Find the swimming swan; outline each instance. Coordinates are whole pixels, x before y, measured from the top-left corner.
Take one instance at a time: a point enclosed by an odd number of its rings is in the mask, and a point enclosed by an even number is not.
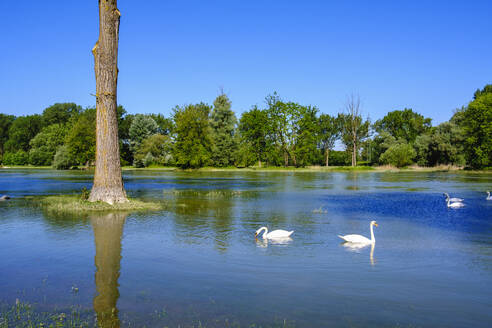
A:
[[[443,194],[446,196],[446,200],[448,200],[448,199],[452,202],[461,202],[465,199],[459,198],[450,198],[448,194],[446,193]]]
[[[339,235],[337,236],[339,237],[347,242],[354,243],[370,244],[374,244],[376,240],[375,239],[373,230],[373,226],[379,227],[376,221],[371,221],[370,224],[371,239],[369,239],[361,235],[356,234],[352,234],[343,236]]]
[[[447,200],[447,207],[450,208],[458,208],[466,206],[463,203],[459,202],[451,203],[449,197]]]
[[[486,201],[487,200],[492,200],[492,196],[490,195],[490,191],[485,192],[487,193]]]
[[[265,239],[272,239],[285,238],[291,236],[294,231],[278,230],[271,231],[269,234],[267,227],[262,227],[255,232],[255,237],[256,237],[260,234],[263,229],[264,231],[263,236],[261,236]]]

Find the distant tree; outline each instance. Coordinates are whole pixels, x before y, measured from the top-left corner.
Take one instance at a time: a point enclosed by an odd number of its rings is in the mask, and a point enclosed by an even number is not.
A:
[[[359,96],[352,95],[347,98],[345,109],[345,113],[338,114],[338,120],[340,120],[341,126],[342,139],[347,148],[351,153],[351,162],[352,166],[357,166],[357,157],[359,145],[364,139],[368,137],[370,121],[366,120],[363,120],[361,112],[361,102]]]
[[[146,139],[141,143],[139,147],[136,151],[134,157],[135,157],[134,164],[137,167],[146,167],[150,165],[150,164],[167,165],[173,164],[172,148],[173,148],[172,142],[169,136],[160,134],[154,134]]]
[[[14,152],[6,152],[3,157],[3,164],[8,165],[27,165],[29,160],[29,156],[27,152],[21,149]]]
[[[289,163],[289,158],[292,158],[290,151],[290,142],[292,139],[292,114],[291,107],[286,105],[280,98],[275,91],[273,94],[266,97],[268,119],[271,126],[271,130],[274,142],[283,154],[284,166],[287,167]]]
[[[397,167],[401,167],[406,166],[412,163],[413,157],[415,159],[416,153],[412,146],[404,139],[395,140],[393,136],[391,136],[391,141],[387,141],[388,143],[386,147],[388,149],[381,155],[380,160],[383,164],[389,164],[393,165]]]
[[[213,165],[221,167],[233,165],[234,161],[234,156],[237,147],[234,136],[237,122],[234,112],[231,109],[231,103],[227,96],[223,93],[215,99],[213,108],[210,119],[210,124],[212,129],[213,145],[212,157]]]
[[[464,138],[463,130],[452,121],[442,123],[425,134],[418,136],[414,143],[414,147],[417,151],[418,165],[431,166],[442,164],[464,165],[465,163],[463,144]]]
[[[9,129],[16,117],[12,115],[0,114],[0,161],[1,163],[4,152],[4,146],[7,141],[9,137]]]
[[[339,119],[328,114],[321,114],[318,120],[319,128],[319,143],[325,157],[325,165],[329,167],[329,152],[334,148],[336,140],[340,137],[340,124]]]
[[[133,153],[130,148],[130,142],[129,131],[134,115],[128,114],[127,113],[123,106],[119,105],[117,108],[118,126],[118,132],[120,151],[120,161],[122,166],[133,164]]]
[[[8,141],[4,144],[5,151],[14,152],[18,150],[22,150],[27,152],[29,149],[29,144],[30,140],[36,136],[40,131],[42,127],[42,119],[40,115],[36,114],[35,115],[21,116],[17,117],[12,123],[9,128],[9,137]]]
[[[89,164],[95,161],[96,141],[96,108],[88,108],[71,120],[71,126],[65,138],[65,144],[71,161],[77,165]]]
[[[51,165],[55,154],[58,147],[63,144],[67,132],[67,128],[65,124],[54,123],[42,129],[30,142],[31,148],[29,152],[29,162],[31,165],[44,166]]]
[[[319,123],[317,115],[318,109],[312,106],[298,106],[296,109],[294,121],[294,133],[295,137],[293,154],[295,159],[295,165],[299,167],[313,164],[317,160],[319,151],[317,147],[320,126],[317,124]]]
[[[387,132],[397,139],[403,139],[407,141],[407,143],[413,144],[417,136],[424,134],[431,128],[431,118],[426,118],[410,109],[405,108],[404,110],[397,110],[390,112],[382,119],[375,122],[374,126],[375,130],[379,133],[383,131]]]
[[[151,136],[158,133],[159,127],[153,118],[149,115],[137,114],[133,118],[129,131],[130,149],[135,152],[139,147],[142,141]]]
[[[476,92],[474,100],[470,102],[465,110],[459,114],[461,117],[460,123],[463,129],[465,137],[465,154],[468,165],[474,168],[480,168],[492,166],[492,85],[486,85],[483,89]]]
[[[177,165],[183,168],[198,168],[210,164],[213,139],[209,119],[211,107],[203,103],[193,105],[188,105],[184,107],[177,107],[174,109],[175,135],[174,157]]]
[[[74,162],[73,157],[70,153],[69,149],[67,145],[63,145],[59,147],[58,147],[53,160],[53,167],[59,170],[62,170],[69,169],[73,166],[78,164]]]
[[[54,124],[63,124],[68,122],[72,116],[79,114],[82,110],[82,107],[73,103],[55,103],[55,104],[47,108],[43,111],[42,116],[43,126],[48,126]]]
[[[262,163],[266,158],[266,152],[271,149],[271,140],[270,135],[271,131],[271,127],[268,120],[268,113],[259,109],[255,106],[249,111],[243,113],[240,120],[239,126],[239,130],[241,138],[240,155],[241,153],[242,162],[247,166],[252,160],[258,162],[258,166],[262,168]],[[250,151],[254,156],[249,156]]]
[[[171,135],[173,131],[174,125],[173,121],[171,118],[167,118],[162,114],[150,114],[150,115],[154,120],[157,124],[159,128],[159,133],[163,135]]]

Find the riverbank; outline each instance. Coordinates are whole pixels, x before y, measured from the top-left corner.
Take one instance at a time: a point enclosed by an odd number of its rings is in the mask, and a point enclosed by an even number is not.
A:
[[[201,172],[221,172],[225,171],[240,172],[339,172],[362,171],[389,172],[451,172],[474,173],[492,173],[492,168],[488,168],[481,170],[473,170],[455,166],[447,165],[443,165],[432,167],[428,167],[412,166],[401,168],[386,165],[384,166],[328,166],[288,167],[247,167],[243,168],[233,167],[205,167],[197,169],[182,169],[177,167],[161,166],[153,166],[145,168],[136,168],[132,166],[126,166],[122,167],[123,172],[132,170],[139,171],[164,171]],[[54,169],[50,166],[0,166],[0,170],[3,169]],[[72,170],[91,170],[84,167],[72,168]]]

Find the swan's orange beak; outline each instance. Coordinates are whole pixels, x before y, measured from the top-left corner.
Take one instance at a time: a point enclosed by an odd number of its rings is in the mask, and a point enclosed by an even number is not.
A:
[[[255,239],[257,237],[258,233],[255,233]]]
[[[374,226],[378,227],[378,224],[376,223],[374,223]]]

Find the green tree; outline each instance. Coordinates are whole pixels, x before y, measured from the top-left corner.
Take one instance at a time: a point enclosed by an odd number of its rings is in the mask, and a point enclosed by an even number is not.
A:
[[[320,127],[317,115],[318,109],[312,106],[297,106],[295,111],[294,128],[294,133],[295,137],[293,154],[295,159],[294,161],[296,166],[300,167],[313,164],[317,160],[319,152],[317,145]]]
[[[225,94],[221,94],[215,99],[213,108],[210,119],[210,123],[212,130],[213,143],[212,160],[214,166],[222,167],[232,165],[234,162],[234,157],[237,147],[234,136],[236,127],[237,120],[234,113],[231,109],[231,102]]]
[[[53,167],[59,170],[70,169],[71,167],[76,165],[78,163],[75,163],[73,157],[70,153],[69,148],[67,145],[63,145],[59,147],[58,147],[53,160]]]
[[[127,113],[123,106],[119,105],[117,107],[118,128],[118,132],[120,152],[120,161],[122,166],[129,165],[133,162],[133,154],[130,148],[130,142],[129,131],[134,115],[128,114]]]
[[[13,152],[6,152],[3,157],[3,164],[8,165],[26,165],[28,164],[29,156],[27,152],[21,149],[20,150]]]
[[[249,111],[243,113],[239,122],[240,144],[240,148],[239,153],[243,163],[247,166],[253,162],[257,161],[259,167],[262,167],[262,163],[266,158],[266,154],[271,148],[271,140],[270,136],[271,126],[269,123],[267,112],[259,109],[255,106]]]
[[[65,143],[71,161],[76,165],[82,165],[86,164],[88,165],[95,161],[96,139],[96,108],[87,108],[78,115],[73,117],[71,121],[71,126],[65,138]]]
[[[158,113],[160,114],[150,114],[150,115],[154,120],[157,124],[159,128],[159,133],[163,135],[171,135],[173,131],[174,126],[173,121],[171,118],[167,118],[162,114]]]
[[[464,165],[465,163],[463,144],[464,138],[463,130],[452,121],[442,123],[433,129],[428,133],[418,136],[415,141],[414,146],[417,152],[417,161],[419,165],[428,166],[432,166],[442,164]]]
[[[130,149],[135,152],[139,147],[142,141],[150,136],[158,133],[159,127],[153,118],[150,115],[138,114],[133,117],[131,125],[129,129]]]
[[[16,117],[12,115],[0,114],[0,163],[2,162],[2,158],[4,153],[4,146],[7,141],[9,137],[9,129]]]
[[[36,165],[40,166],[47,165],[51,165],[58,146],[63,144],[67,131],[66,125],[64,124],[55,123],[44,128],[30,141],[31,148],[29,152],[29,163],[32,165]]]
[[[165,165],[169,165],[173,164],[172,148],[173,148],[172,142],[170,137],[166,135],[158,134],[154,134],[144,140],[136,151],[134,157],[135,157],[134,164],[137,167],[146,167],[152,164]]]
[[[295,154],[292,153],[296,138],[294,127],[296,117],[298,117],[300,105],[292,102],[283,102],[275,91],[273,94],[266,97],[268,119],[271,127],[272,138],[277,148],[282,154],[285,168],[289,165],[289,159],[292,159],[294,165],[296,165],[296,161]]]
[[[394,138],[388,146],[387,145],[387,150],[381,155],[380,160],[383,164],[389,164],[393,165],[397,167],[402,167],[411,164],[413,159],[416,155],[415,151],[411,145],[407,143],[405,139],[400,139],[395,141]]]
[[[211,155],[213,139],[209,119],[211,107],[203,103],[194,105],[189,105],[182,107],[177,107],[174,109],[175,135],[174,157],[178,166],[184,168],[198,168],[209,164],[211,159]]]
[[[325,158],[325,165],[329,167],[329,155],[330,151],[334,148],[336,140],[338,140],[340,136],[340,124],[339,119],[328,114],[321,114],[318,120],[319,128],[319,141],[320,147],[324,154]]]
[[[79,114],[82,110],[82,107],[73,103],[55,103],[55,104],[43,110],[42,116],[43,126],[48,126],[54,124],[63,124],[68,122],[72,116]]]
[[[466,109],[461,114],[461,125],[463,129],[465,137],[465,153],[468,165],[474,168],[479,168],[492,166],[492,85],[486,85],[483,89],[475,92],[475,99],[469,103]]]
[[[18,150],[23,150],[27,152],[29,149],[29,144],[30,140],[36,136],[40,131],[42,127],[42,119],[40,115],[36,114],[35,115],[21,116],[16,118],[12,123],[9,128],[9,137],[8,141],[4,144],[5,151],[14,152]]]
[[[418,136],[428,132],[431,127],[431,118],[426,118],[410,109],[405,108],[404,110],[397,110],[390,112],[381,119],[375,122],[374,126],[376,131],[379,133],[383,131],[387,132],[397,139],[403,139],[407,141],[407,143],[412,144]]]

